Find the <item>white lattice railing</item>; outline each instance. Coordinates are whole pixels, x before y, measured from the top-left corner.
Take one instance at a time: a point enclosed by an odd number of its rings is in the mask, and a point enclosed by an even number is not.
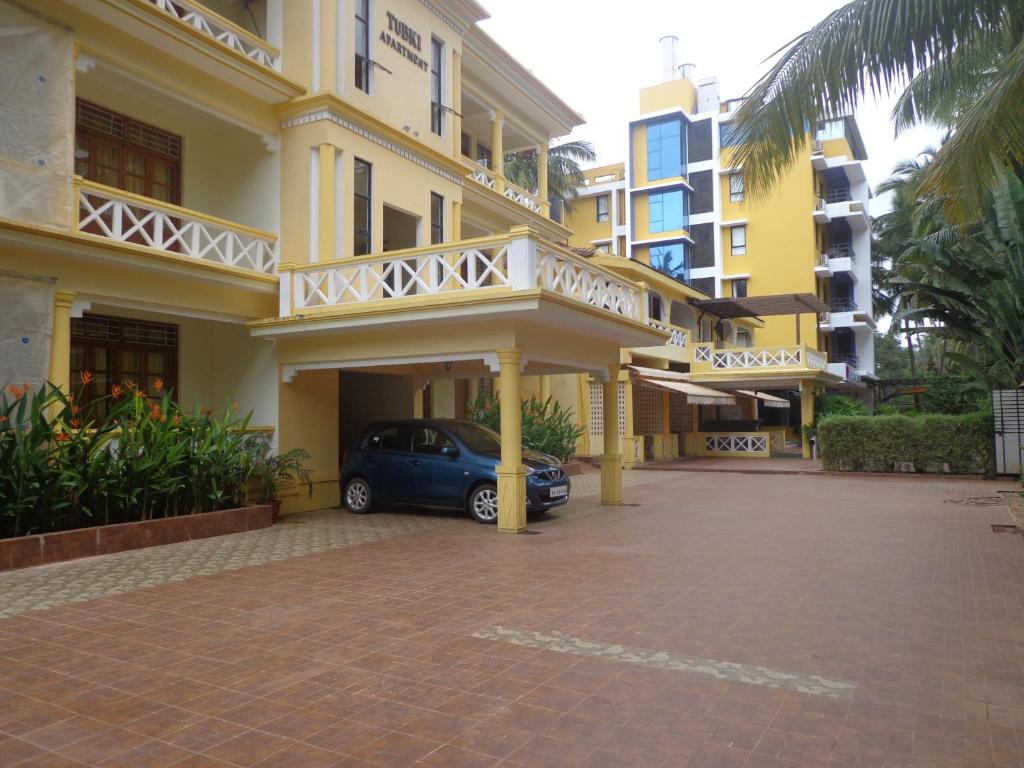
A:
[[[478,163],[469,162],[470,169],[469,178],[490,189],[496,190],[496,180],[493,172]]]
[[[218,41],[263,66],[276,70],[280,70],[280,52],[275,47],[192,0],[148,0],[155,6],[168,15]]]
[[[505,196],[511,200],[528,209],[536,213],[542,213],[542,208],[541,203],[537,197],[526,191],[506,181]]]
[[[629,281],[589,264],[582,258],[533,237],[508,235],[500,238],[487,238],[300,266],[285,264],[280,266],[280,316],[287,316],[318,308],[350,306],[373,301],[446,294],[465,294],[498,289],[527,290],[541,288],[598,308],[643,322],[641,290]]]
[[[769,453],[770,448],[769,444],[770,434],[766,433],[756,435],[740,433],[736,434],[724,433],[717,434],[711,433],[704,433],[704,452],[712,454],[717,453],[740,453],[763,454]]]
[[[712,357],[713,347],[709,345],[697,345],[693,347],[694,355],[694,362],[710,362]]]
[[[670,334],[668,345],[685,349],[687,346],[687,336],[685,331],[679,328],[657,321],[649,320],[648,324],[652,327]]]
[[[823,370],[827,369],[828,362],[825,353],[819,351],[805,346],[803,349],[805,367],[812,369]]]
[[[794,347],[770,348],[743,348],[715,349],[710,345],[694,345],[694,363],[708,363],[713,370],[794,367],[800,367],[818,370],[827,369],[827,359],[824,354],[805,345]]]
[[[220,264],[254,270],[263,273],[274,273],[277,262],[277,240],[275,235],[211,217],[200,213],[88,181],[80,181],[78,185],[79,213],[78,230],[120,242],[146,246],[179,255]]]

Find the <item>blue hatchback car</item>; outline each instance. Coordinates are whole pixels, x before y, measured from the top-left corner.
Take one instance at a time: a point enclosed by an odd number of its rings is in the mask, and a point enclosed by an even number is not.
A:
[[[411,420],[371,423],[356,448],[346,451],[342,469],[343,502],[352,513],[367,513],[375,503],[382,502],[465,509],[480,523],[494,524],[497,519],[497,483],[496,468],[500,459],[500,436],[493,431],[473,422],[444,419],[417,419]],[[523,450],[523,462],[528,471],[526,482],[527,510],[544,510],[567,503],[570,492],[570,482],[557,458],[535,451]]]

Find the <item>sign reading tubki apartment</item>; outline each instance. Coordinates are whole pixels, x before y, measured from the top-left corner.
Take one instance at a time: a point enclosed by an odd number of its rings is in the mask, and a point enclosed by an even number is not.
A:
[[[428,70],[428,62],[419,55],[422,51],[421,35],[391,13],[387,12],[388,27],[387,31],[381,30],[379,41],[393,49],[402,56],[424,71]]]

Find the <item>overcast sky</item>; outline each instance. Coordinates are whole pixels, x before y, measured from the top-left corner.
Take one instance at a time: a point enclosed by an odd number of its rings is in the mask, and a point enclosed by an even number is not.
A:
[[[678,36],[678,63],[696,63],[697,78],[718,77],[722,99],[741,96],[767,68],[763,60],[834,9],[844,4],[843,0],[719,0],[700,4],[691,0],[632,0],[626,3],[579,0],[481,0],[492,16],[480,26],[588,120],[571,137],[590,140],[597,151],[599,164],[624,161],[626,152],[626,121],[638,112],[638,89],[660,81],[660,36],[671,34]],[[923,127],[895,138],[890,118],[891,100],[879,105],[869,99],[856,114],[869,157],[864,167],[872,188],[888,175],[894,163],[936,143],[940,132]],[[885,201],[873,201],[872,213],[883,212]]]

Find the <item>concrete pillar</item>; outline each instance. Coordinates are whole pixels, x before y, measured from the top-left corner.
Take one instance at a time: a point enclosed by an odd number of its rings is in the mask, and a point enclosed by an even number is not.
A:
[[[496,109],[491,112],[491,137],[492,169],[495,179],[495,189],[500,194],[504,194],[505,188],[504,163],[503,134],[504,115],[501,110]]]
[[[618,385],[619,364],[609,366],[608,379],[603,384],[604,453],[601,458],[601,503],[605,505],[619,505],[622,500],[622,456],[619,452]]]
[[[526,531],[526,469],[522,464],[521,403],[520,399],[522,351],[517,348],[497,350],[500,367],[499,391],[501,415],[501,463],[497,466],[498,488],[498,531],[506,533],[522,533]]]
[[[71,315],[71,308],[76,296],[76,292],[69,290],[56,290],[54,300],[54,310],[49,369],[49,381],[67,395],[71,390],[70,373],[71,339],[70,323]]]
[[[539,378],[539,398],[542,402],[546,402],[551,397],[551,377],[548,375],[541,375]]]
[[[461,240],[461,215],[462,203],[458,201],[452,201],[451,222],[450,229],[451,235],[448,241],[455,242]]]
[[[546,217],[550,217],[550,210],[548,182],[548,145],[545,143],[537,146],[537,166],[538,188],[538,196],[541,202],[542,214]]]
[[[335,178],[336,148],[330,144],[320,144],[319,149],[319,193],[318,216],[319,228],[317,253],[319,261],[325,261],[337,258],[340,254],[335,254],[335,203],[336,185]]]
[[[801,404],[801,427],[806,427],[813,424],[814,414],[815,395],[813,381],[802,380],[800,384]],[[803,429],[801,429],[802,448],[803,458],[808,459],[812,458],[812,453],[810,441]]]

